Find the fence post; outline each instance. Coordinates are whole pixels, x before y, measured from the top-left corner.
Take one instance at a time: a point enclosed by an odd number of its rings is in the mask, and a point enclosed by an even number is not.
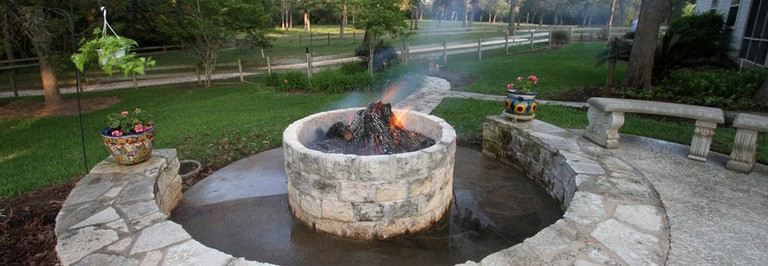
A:
[[[529,32],[531,33],[530,36],[530,50],[533,50],[534,44],[534,31]]]
[[[196,64],[195,67],[196,74],[197,78],[198,84],[202,84],[200,76],[199,64]]]
[[[482,53],[481,44],[482,44],[480,39],[478,39],[477,43],[478,59],[480,62],[482,59]]]
[[[327,33],[327,41],[328,45],[331,45],[331,36],[330,38],[331,34],[329,33]]]
[[[404,63],[408,63],[409,59],[409,45],[407,41],[404,44],[402,54],[403,52],[403,57]]]
[[[507,55],[509,55],[509,48],[508,44],[509,40],[509,35],[507,34],[505,34],[505,45],[504,43],[505,53]]]
[[[267,63],[268,76],[269,75],[273,74],[272,73],[271,63],[270,58],[269,56],[266,57]]]
[[[548,39],[549,41],[548,46],[551,47],[552,45],[552,31],[550,28]]]
[[[138,84],[137,80],[136,73],[132,73],[132,79],[134,87],[134,89],[138,89]]]
[[[573,33],[574,27],[570,27],[569,38],[569,40],[573,40]]]
[[[353,38],[353,43],[356,43],[356,31],[353,30],[353,37],[352,40]]]
[[[446,65],[447,65],[447,45],[446,41],[443,41],[443,64]]]
[[[10,85],[13,91],[14,97],[18,97],[19,96],[17,86],[16,88],[15,78],[14,74],[16,70],[14,69],[10,71]]]
[[[243,83],[244,81],[244,77],[242,67],[241,58],[238,58],[238,62],[237,60],[238,65],[238,69],[240,77],[240,82]]]
[[[584,32],[582,31],[580,31],[580,36],[579,41],[582,42],[584,41]]]
[[[308,47],[306,49],[306,54],[307,68],[307,72],[308,78],[311,78],[312,76],[312,70],[311,55],[310,55]]]

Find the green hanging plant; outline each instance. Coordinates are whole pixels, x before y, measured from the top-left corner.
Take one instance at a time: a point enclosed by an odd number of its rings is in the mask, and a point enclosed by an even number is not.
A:
[[[81,72],[84,71],[85,64],[94,59],[98,59],[102,70],[111,76],[113,68],[118,68],[127,76],[135,73],[143,75],[146,67],[150,67],[155,65],[155,61],[151,58],[137,57],[135,52],[128,52],[130,48],[137,46],[137,42],[129,38],[122,37],[105,34],[97,28],[94,32],[97,37],[87,41],[83,40],[77,52],[71,58],[72,61]]]

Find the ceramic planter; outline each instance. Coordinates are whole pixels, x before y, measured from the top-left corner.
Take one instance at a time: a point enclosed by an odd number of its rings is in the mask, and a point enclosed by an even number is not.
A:
[[[112,156],[119,164],[128,165],[137,164],[146,161],[151,155],[154,143],[155,131],[156,126],[152,125],[149,129],[141,133],[122,135],[124,136],[111,136],[109,132],[113,129],[108,128],[102,131],[101,135],[104,143]]]
[[[535,93],[508,92],[508,95],[504,102],[505,102],[505,109],[503,113],[506,117],[515,120],[533,120],[535,117],[535,112],[537,109],[538,105],[535,98],[537,94]]]

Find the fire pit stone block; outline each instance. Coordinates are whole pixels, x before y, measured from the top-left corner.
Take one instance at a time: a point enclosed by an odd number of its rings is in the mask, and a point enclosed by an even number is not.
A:
[[[449,208],[452,197],[453,173],[456,144],[455,130],[441,118],[416,112],[405,114],[404,127],[436,140],[436,144],[421,150],[402,154],[365,156],[323,153],[306,147],[311,143],[320,140],[329,127],[339,121],[348,121],[361,109],[353,108],[315,114],[295,122],[284,131],[283,142],[286,172],[288,176],[289,205],[294,217],[313,229],[320,232],[359,239],[384,239],[425,230],[440,220]]]

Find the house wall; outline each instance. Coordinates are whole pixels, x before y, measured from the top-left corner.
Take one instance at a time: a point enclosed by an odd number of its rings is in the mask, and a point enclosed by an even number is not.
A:
[[[735,59],[738,59],[739,52],[745,27],[748,17],[752,0],[741,0],[736,20],[734,26],[730,27],[731,32],[730,35],[730,49],[727,53]],[[731,0],[721,0],[717,1],[715,10],[726,18],[731,5]],[[696,0],[696,12],[701,13],[706,12],[712,9],[713,0]]]

